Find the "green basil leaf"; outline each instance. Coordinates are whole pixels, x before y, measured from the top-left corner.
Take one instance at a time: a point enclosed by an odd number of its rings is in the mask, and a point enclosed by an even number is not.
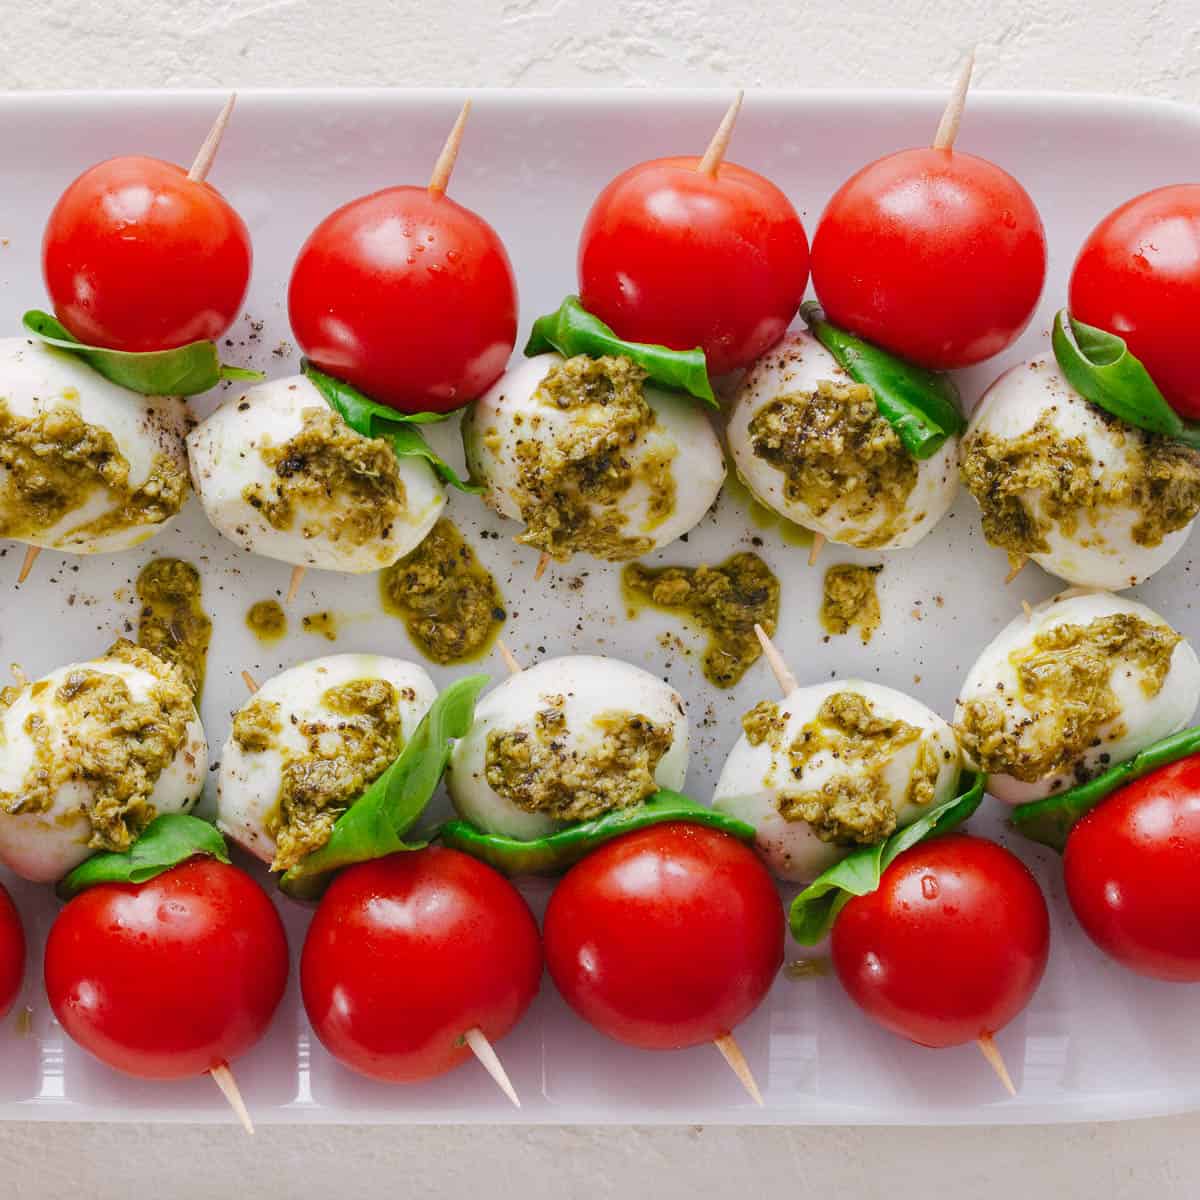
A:
[[[221,365],[216,344],[211,341],[199,341],[169,350],[145,352],[131,352],[91,346],[80,342],[50,314],[36,309],[24,313],[23,325],[28,332],[50,346],[73,354],[110,381],[144,395],[189,396],[208,391],[223,379],[260,381],[266,378],[263,372]]]
[[[374,859],[399,851],[419,849],[428,843],[404,841],[404,836],[422,814],[438,785],[450,756],[452,741],[465,735],[473,723],[476,699],[489,679],[483,674],[457,680],[439,695],[397,758],[338,819],[327,842],[287,871],[280,879],[281,890],[296,899],[314,899],[322,893],[334,872],[353,864]]]
[[[1073,319],[1065,308],[1057,313],[1053,324],[1052,343],[1055,356],[1066,379],[1077,392],[1092,403],[1126,423],[1146,431],[1178,440],[1200,448],[1200,425],[1184,421],[1168,403],[1140,360],[1129,352],[1126,342],[1120,337]]]
[[[60,898],[68,900],[90,887],[104,883],[143,883],[198,855],[211,856],[226,864],[231,861],[222,835],[212,824],[182,812],[156,815],[127,852],[99,852],[75,868],[60,881],[56,890]]]
[[[1063,852],[1072,826],[1114,792],[1159,768],[1200,752],[1200,726],[1164,738],[1087,782],[1055,795],[1015,806],[1011,815],[1012,825],[1027,838]]]
[[[529,357],[555,350],[567,358],[583,355],[595,358],[606,356],[625,356],[641,366],[653,383],[666,389],[685,392],[719,409],[709,378],[704,351],[699,348],[680,352],[660,345],[630,342],[621,339],[605,323],[585,310],[576,296],[571,295],[564,300],[556,312],[537,318],[523,353]]]
[[[789,915],[789,924],[793,937],[802,944],[811,945],[820,941],[828,933],[841,910],[851,898],[871,893],[878,888],[883,872],[904,851],[930,838],[953,831],[975,812],[982,800],[987,776],[965,772],[959,778],[959,794],[928,812],[878,845],[862,847],[825,871],[793,900]]]
[[[302,361],[302,372],[317,388],[329,406],[340,415],[350,427],[363,436],[387,440],[398,458],[416,457],[425,459],[441,480],[463,492],[481,493],[484,489],[463,479],[429,445],[417,426],[443,421],[449,414],[431,413],[406,414],[372,400],[350,384],[320,370],[307,360]]]
[[[910,455],[919,460],[927,459],[936,453],[949,437],[959,434],[966,428],[957,388],[950,376],[911,364],[885,350],[834,326],[826,321],[818,304],[811,301],[801,306],[801,314],[813,334],[855,381],[871,388],[879,412],[893,427]]]
[[[699,804],[687,796],[664,789],[653,794],[643,802],[570,827],[543,838],[527,841],[483,832],[468,821],[453,820],[440,827],[437,837],[443,844],[472,855],[510,876],[552,875],[561,873],[602,844],[622,835],[665,822],[684,821],[705,825],[748,842],[755,838],[754,826]]]

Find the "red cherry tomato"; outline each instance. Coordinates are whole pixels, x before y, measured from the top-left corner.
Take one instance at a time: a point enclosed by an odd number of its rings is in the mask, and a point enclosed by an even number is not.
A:
[[[1166,398],[1184,417],[1200,417],[1200,377],[1194,367],[1195,337],[1200,324],[1200,183],[1164,187],[1133,198],[1110,214],[1090,233],[1073,267],[1069,296],[1070,311],[1075,318],[1124,338],[1131,352],[1140,359]]]
[[[952,1046],[992,1034],[1007,1024],[1026,1006],[1041,979],[1048,959],[1049,927],[1046,903],[1032,875],[1014,855],[991,841],[964,835],[949,835],[920,844],[900,855],[886,870],[877,891],[851,900],[838,917],[832,930],[831,951],[835,971],[849,995],[872,1019],[895,1033],[928,1047]]]
[[[538,993],[542,971],[542,953],[536,922],[521,894],[495,870],[458,851],[432,848],[401,853],[345,869],[328,889],[309,928],[301,959],[301,984],[305,1009],[322,1044],[344,1065],[368,1077],[390,1082],[415,1082],[443,1074],[472,1055],[462,1034],[477,1027],[494,1043],[515,1026]]]
[[[101,884],[82,892],[63,908],[52,927],[45,949],[45,984],[52,1010],[69,1036],[102,1061],[125,1074],[152,1079],[174,1079],[199,1075],[242,1054],[263,1036],[283,995],[288,973],[288,949],[280,917],[261,887],[246,872],[210,859],[194,859],[141,884]]]
[[[733,163],[722,163],[715,177],[697,171],[698,157],[672,157],[644,162],[622,173],[601,192],[588,215],[579,243],[578,274],[581,303],[626,340],[662,344],[679,350],[703,347],[713,376],[748,365],[780,339],[796,313],[808,281],[809,247],[801,221],[787,197],[763,176]]]
[[[783,961],[784,925],[779,897],[766,869],[750,849],[728,835],[690,823],[669,823],[632,833],[605,844],[571,869],[553,893],[543,924],[548,968],[561,994],[580,1016],[613,1039],[647,1049],[673,1049],[709,1042],[730,1032],[760,1005]]]
[[[10,1012],[20,990],[24,975],[26,944],[22,923],[18,912],[7,889],[0,885],[0,1020]]]
[[[292,273],[288,297],[290,323],[303,352],[319,368],[349,382],[373,399],[406,412],[453,410],[480,396],[502,374],[514,346],[517,324],[517,286],[503,242],[487,221],[445,196],[412,186],[390,188],[356,200],[335,211],[317,226],[301,249]]]
[[[1170,981],[1200,981],[1200,756],[1194,756],[1161,768],[1119,790],[1086,815],[1070,833],[1064,856],[1065,880],[1070,903],[1084,931],[1104,952],[1139,974]]]
[[[43,239],[43,274],[56,315],[74,336],[85,342],[128,351],[152,351],[220,337],[237,317],[248,287],[252,257],[250,235],[240,216],[210,183],[190,180],[182,167],[150,157],[126,156],[105,161],[87,170],[66,189],[51,213]]]
[[[1040,296],[1045,278],[1046,242],[1039,214],[1031,198],[1016,180],[993,163],[961,151],[926,149],[904,150],[871,163],[849,179],[828,202],[814,237],[812,265],[814,289],[829,320],[915,363],[934,369],[958,368],[978,363],[1006,349],[1028,325]]]

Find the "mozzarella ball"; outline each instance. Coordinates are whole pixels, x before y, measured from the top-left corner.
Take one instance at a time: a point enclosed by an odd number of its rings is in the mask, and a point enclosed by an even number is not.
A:
[[[953,729],[918,700],[886,686],[855,680],[837,680],[796,689],[779,702],[757,707],[746,719],[747,728],[729,754],[715,789],[713,808],[752,824],[757,830],[757,849],[771,870],[782,880],[806,884],[861,844],[875,844],[955,795],[963,760]],[[886,722],[877,739],[861,738],[855,731],[862,720]]]
[[[927,535],[950,508],[957,490],[958,438],[948,438],[934,455],[922,461],[911,457],[876,409],[861,410],[838,393],[856,384],[828,350],[808,332],[793,332],[755,363],[738,388],[726,427],[727,442],[739,476],[758,501],[795,523],[825,536],[831,542],[864,548],[887,549],[911,547]],[[794,424],[801,414],[807,414],[798,429],[799,445],[773,445],[779,427]],[[855,444],[863,441],[871,446],[870,460]],[[813,402],[820,403],[824,417],[814,418]]]
[[[486,832],[528,841],[546,836],[575,822],[563,816],[561,804],[530,802],[537,796],[571,800],[582,795],[620,797],[618,807],[640,800],[658,788],[680,790],[685,783],[689,751],[688,723],[681,696],[660,679],[626,662],[597,656],[570,656],[546,660],[507,679],[479,701],[471,731],[454,746],[447,780],[450,796],[459,815]],[[514,755],[527,748],[529,752],[521,778],[497,791],[488,778],[514,759],[496,759],[497,747]],[[633,739],[625,746],[626,762],[614,745],[614,737],[632,726]],[[656,751],[634,763],[639,741],[643,750],[653,742]],[[640,776],[645,788],[635,787]]]
[[[98,808],[111,814],[111,800],[103,794],[102,772],[113,772],[119,786],[130,774],[121,767],[122,751],[131,748],[138,756],[138,732],[123,732],[108,722],[100,705],[72,702],[72,694],[80,694],[80,678],[111,677],[123,683],[130,705],[155,704],[147,719],[165,725],[178,716],[179,742],[142,799],[155,815],[190,811],[202,793],[207,769],[207,742],[190,694],[177,671],[145,651],[130,647],[126,658],[105,657],[61,667],[41,679],[21,687],[0,712],[0,859],[18,875],[37,882],[55,882],[100,849],[126,849],[93,823],[91,813]],[[50,795],[39,800],[35,793],[45,784]],[[24,803],[26,812],[12,811]],[[169,690],[172,700],[162,700]]]
[[[438,692],[427,672],[415,663],[379,655],[350,653],[319,658],[288,669],[266,681],[235,716],[233,729],[223,749],[218,784],[218,827],[246,850],[269,864],[276,859],[276,836],[285,767],[289,762],[323,760],[337,765],[357,731],[345,712],[330,704],[333,690],[365,681],[385,681],[394,689],[400,732],[399,753],[435,700]],[[240,739],[238,718],[253,706],[260,713],[269,714],[274,727],[262,742]]]
[[[188,449],[195,486],[208,518],[221,533],[243,549],[290,564],[351,573],[369,573],[384,568],[414,549],[433,527],[445,504],[444,493],[428,461],[417,457],[398,458],[380,440],[364,438],[346,425],[306,376],[293,376],[261,384],[231,396],[188,436]]]
[[[1013,367],[986,391],[963,439],[963,479],[981,507],[987,540],[1007,550],[1016,564],[1028,556],[1053,575],[1076,585],[1119,590],[1139,584],[1166,565],[1184,546],[1200,502],[1200,454],[1176,442],[1150,436],[1109,416],[1077,393],[1066,380],[1052,355]]]
[[[613,561],[631,560],[666,545],[692,529],[713,505],[725,477],[725,463],[718,439],[699,401],[647,385],[642,390],[651,421],[614,445],[611,406],[597,402],[560,405],[547,401],[541,388],[548,375],[567,361],[554,352],[523,361],[505,374],[474,406],[463,421],[464,444],[473,479],[486,487],[484,501],[502,516],[526,523],[527,533],[517,539],[564,561],[577,551]],[[589,360],[571,359],[569,367]]]
[[[1200,664],[1194,651],[1158,614],[1141,604],[1106,592],[1067,591],[1016,617],[979,655],[961,690],[954,721],[967,758],[989,774],[988,791],[1012,804],[1035,800],[1065,789],[1127,759],[1154,742],[1186,727],[1200,701]]]
[[[189,408],[180,397],[144,396],[114,384],[73,355],[26,338],[0,339],[0,536],[73,554],[111,553],[135,547],[157,534],[184,504],[190,490],[184,439],[192,423]]]

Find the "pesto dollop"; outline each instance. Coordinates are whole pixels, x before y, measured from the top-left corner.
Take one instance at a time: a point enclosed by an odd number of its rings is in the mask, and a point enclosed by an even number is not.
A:
[[[381,599],[385,610],[403,619],[411,639],[425,657],[442,665],[467,661],[485,653],[506,618],[505,602],[491,573],[479,561],[472,547],[450,519],[440,518],[426,538],[412,551],[380,574]]]
[[[72,404],[58,404],[31,417],[17,417],[0,398],[0,537],[36,539],[84,506],[98,490],[106,494],[107,508],[101,516],[70,529],[63,537],[73,539],[105,536],[121,529],[160,524],[176,514],[186,501],[190,485],[185,467],[159,451],[154,455],[148,476],[137,488],[130,484],[130,466],[110,431],[86,422]]]
[[[593,717],[596,736],[583,748],[571,748],[562,696],[549,696],[531,726],[489,732],[485,752],[485,777],[491,789],[526,812],[544,814],[560,821],[585,821],[637,804],[659,789],[653,774],[673,742],[674,730],[643,715],[615,709]]]
[[[246,623],[259,641],[266,643],[277,641],[286,635],[288,627],[287,616],[281,604],[276,599],[266,599],[254,603],[246,613]]]
[[[627,600],[633,604],[643,603],[684,616],[709,634],[701,665],[706,678],[717,687],[728,688],[737,683],[762,652],[753,627],[759,623],[769,635],[774,634],[779,613],[780,585],[776,576],[757,554],[746,552],[736,554],[717,566],[646,568],[638,564],[627,565],[622,572],[622,587]]]
[[[784,496],[792,504],[801,504],[819,519],[836,506],[846,515],[847,527],[838,538],[865,549],[886,544],[904,529],[907,501],[918,480],[918,464],[907,452],[890,423],[879,414],[871,389],[863,385],[821,380],[815,392],[797,392],[783,395],[763,406],[751,419],[748,430],[753,454],[784,474]]]
[[[823,626],[830,635],[844,635],[857,626],[864,645],[868,643],[881,622],[881,612],[876,587],[876,578],[882,570],[882,565],[867,567],[854,564],[844,563],[831,566],[825,573],[820,618]]]
[[[1064,623],[1036,633],[1029,644],[1008,655],[1018,677],[1018,696],[975,697],[964,702],[957,727],[964,748],[982,769],[1032,783],[1056,773],[1072,771],[1079,782],[1086,780],[1085,753],[1099,744],[1102,729],[1111,725],[1105,736],[1111,740],[1122,736],[1121,707],[1111,684],[1114,673],[1136,675],[1147,698],[1160,692],[1181,636],[1165,625],[1152,624],[1133,614],[1118,613],[1094,619],[1085,625]],[[1017,700],[1028,712],[1012,711]]]
[[[406,493],[394,451],[385,439],[364,437],[349,427],[338,413],[323,405],[303,409],[301,430],[286,442],[261,447],[260,455],[275,477],[269,487],[251,483],[243,490],[243,498],[277,530],[292,530],[301,507],[308,512],[301,532],[306,539],[319,536],[357,546],[387,539],[395,522],[405,511]]]
[[[148,562],[139,575],[135,588],[141,604],[138,627],[138,644],[166,661],[179,667],[195,696],[199,696],[204,684],[207,654],[211,639],[212,624],[202,605],[202,586],[199,571],[191,564],[175,558],[158,558]]]

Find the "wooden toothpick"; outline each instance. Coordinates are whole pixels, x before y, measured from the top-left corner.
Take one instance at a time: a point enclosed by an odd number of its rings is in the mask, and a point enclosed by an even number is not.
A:
[[[940,150],[952,150],[957,137],[971,81],[975,60],[975,50],[973,47],[968,53],[937,129],[932,148]]]
[[[551,555],[543,550],[540,556],[534,571],[533,577],[535,581],[541,579],[552,560]]]
[[[724,159],[743,100],[744,92],[739,89],[697,167],[699,173],[715,177]]]
[[[1016,1096],[1016,1091],[1003,1058],[991,1034],[983,1034],[976,1042],[985,1059],[992,1068],[1010,1096]]]
[[[516,1108],[521,1108],[521,1102],[491,1042],[479,1028],[475,1027],[464,1032],[464,1039],[480,1063]]]
[[[738,1078],[754,1103],[760,1107],[764,1106],[764,1101],[757,1083],[741,1049],[731,1033],[714,1039],[714,1045]]]
[[[428,186],[428,191],[431,196],[440,196],[445,193],[458,155],[464,132],[466,122],[471,109],[471,102],[469,98],[464,104],[436,161]]]
[[[798,682],[772,641],[760,624],[755,624],[754,631],[759,642],[765,659],[776,679],[784,698],[799,688]]]
[[[20,584],[25,582],[31,574],[34,565],[41,552],[41,547],[33,545],[28,545],[18,576],[17,582]]]
[[[255,694],[259,690],[259,686],[257,682],[248,670],[242,670],[240,673],[242,681],[251,695]]]
[[[815,566],[818,558],[827,541],[826,536],[818,532],[814,532],[812,541],[808,557],[808,563],[809,567]]]
[[[1016,564],[1011,566],[1009,571],[1004,580],[1004,584],[1007,585],[1013,582],[1028,563],[1029,559],[1023,556]]]
[[[223,1094],[241,1123],[247,1134],[253,1135],[255,1131],[251,1118],[231,1069],[227,1063],[223,1063],[209,1070],[210,1075]]]
[[[291,574],[287,591],[285,598],[285,605],[290,606],[296,599],[307,569],[304,565],[298,565],[293,567]]]
[[[202,181],[206,179],[218,151],[236,102],[236,91],[230,95],[200,148],[188,172],[188,178],[194,181]]]
[[[519,675],[523,669],[519,661],[504,641],[503,639],[497,639],[496,646],[499,654],[506,668],[512,676]]]

